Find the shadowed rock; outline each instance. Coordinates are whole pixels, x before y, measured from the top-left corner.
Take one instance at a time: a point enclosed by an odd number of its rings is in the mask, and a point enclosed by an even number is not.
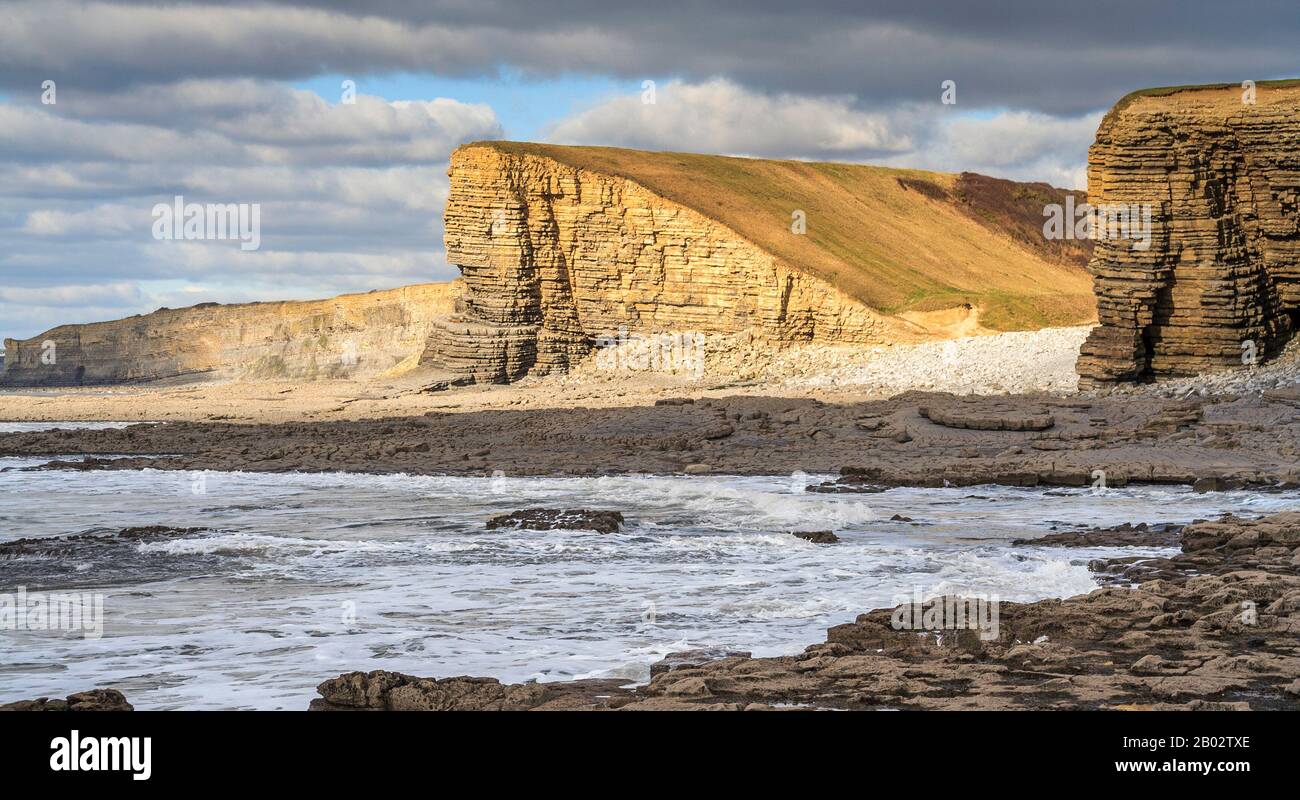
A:
[[[1053,415],[1034,409],[1017,408],[994,402],[974,402],[945,406],[923,406],[919,408],[920,415],[939,425],[947,427],[979,430],[1042,431],[1055,425]]]
[[[1019,546],[1028,545],[1062,547],[1173,547],[1178,546],[1183,525],[1159,524],[1154,525],[1125,523],[1119,526],[1081,531],[1053,533],[1036,538],[1020,538],[1012,540],[1012,545]]]
[[[36,556],[52,558],[85,557],[101,549],[162,540],[204,532],[209,529],[200,527],[182,528],[157,525],[125,528],[116,533],[87,533],[56,537],[23,538],[0,543],[0,560],[12,559],[24,556]]]
[[[112,689],[96,689],[69,695],[64,700],[45,698],[16,702],[0,705],[0,711],[134,711],[133,707],[119,690]]]
[[[494,517],[485,524],[488,529],[509,528],[535,530],[590,530],[600,533],[613,533],[618,531],[625,520],[620,512],[603,510],[571,509],[567,510],[532,508]]]
[[[791,535],[816,544],[825,544],[840,542],[839,537],[835,535],[832,531],[792,531]]]
[[[893,486],[968,486],[985,483],[1019,486],[1092,486],[1103,477],[1106,488],[1133,483],[1189,484],[1210,476],[1255,488],[1300,482],[1300,417],[1291,403],[1260,395],[1179,401],[1147,397],[1081,397],[1004,396],[996,402],[1031,414],[1049,413],[1055,422],[1046,430],[982,430],[942,426],[921,415],[920,408],[950,408],[962,403],[950,393],[909,392],[884,400],[842,404],[774,397],[700,398],[690,405],[481,411],[371,420],[244,425],[180,422],[118,430],[46,431],[0,434],[0,456],[63,458],[111,453],[122,456],[94,463],[96,469],[239,470],[260,472],[325,471],[425,475],[603,475],[625,473],[676,474],[687,464],[702,464],[713,474],[840,473],[840,480],[813,491],[870,492]],[[712,438],[724,417],[734,432],[724,438]]]

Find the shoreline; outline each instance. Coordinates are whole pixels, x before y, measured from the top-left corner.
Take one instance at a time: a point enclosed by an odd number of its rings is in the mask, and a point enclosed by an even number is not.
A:
[[[1217,396],[1180,400],[1144,397],[959,396],[911,391],[885,400],[831,404],[817,399],[734,395],[718,398],[659,398],[653,405],[444,411],[369,420],[271,423],[183,422],[96,429],[0,433],[0,457],[90,458],[51,465],[80,469],[136,469],[504,476],[646,474],[780,475],[798,472],[841,475],[840,480],[817,491],[868,491],[874,486],[1012,485],[1121,486],[1131,483],[1199,484],[1206,489],[1300,485],[1300,392],[1275,392],[1251,396]]]
[[[826,639],[791,655],[755,658],[744,652],[713,649],[671,653],[652,666],[649,682],[631,684],[626,678],[594,678],[509,684],[488,677],[448,676],[429,678],[391,671],[345,672],[318,685],[318,698],[302,701],[314,711],[437,710],[1087,710],[1300,710],[1300,512],[1282,511],[1255,519],[1225,515],[1179,526],[1124,525],[1054,535],[1033,544],[1084,549],[1098,542],[1138,548],[1167,544],[1176,535],[1179,553],[1163,556],[1115,557],[1089,563],[1100,585],[1089,593],[1027,602],[993,602],[991,629],[985,624],[911,624],[907,605],[874,609],[827,630]],[[6,701],[0,710],[130,710],[129,697],[108,686],[58,699]],[[936,607],[948,608],[961,601],[947,595]]]
[[[1180,531],[1181,553],[1170,558],[1110,559],[1095,571],[1116,568],[1136,586],[1107,586],[1069,598],[1001,604],[993,637],[972,626],[922,631],[898,628],[901,607],[876,609],[829,629],[825,643],[810,645],[799,655],[767,658],[705,652],[675,653],[653,667],[650,683],[626,689],[625,681],[598,679],[555,683],[503,684],[491,678],[424,678],[384,671],[346,673],[322,683],[310,710],[774,710],[780,708],[910,710],[1300,710],[1300,670],[1300,512],[1283,512],[1255,520],[1232,517],[1190,524]],[[1131,536],[1133,545],[1169,532],[1128,529],[1092,533]],[[1055,546],[1086,546],[1087,535],[1076,543],[1057,542]]]
[[[1152,484],[1192,486],[1196,491],[1300,489],[1300,390],[1171,398],[1145,394],[964,396],[919,390],[870,401],[743,394],[685,397],[668,387],[601,406],[513,407],[500,401],[515,389],[455,390],[436,398],[476,397],[492,406],[430,410],[380,418],[254,422],[161,420],[164,424],[0,434],[0,456],[52,460],[26,469],[217,471],[493,476],[772,476],[805,473],[806,491],[868,495],[893,487],[977,486],[1108,488]],[[652,668],[651,682],[630,688],[624,678],[508,684],[489,678],[422,678],[399,672],[344,673],[321,684],[312,709],[604,710],[771,709],[1300,709],[1300,512],[1281,512],[1259,520],[1227,517],[1170,528],[1139,526],[1055,536],[1043,546],[1169,546],[1176,535],[1180,554],[1110,558],[1088,564],[1099,587],[1086,595],[1001,605],[1000,637],[986,641],[970,630],[920,631],[891,628],[892,609],[875,609],[829,629],[826,639],[795,655],[766,658],[714,652],[677,653]],[[1241,623],[1242,602],[1250,602],[1255,622]]]

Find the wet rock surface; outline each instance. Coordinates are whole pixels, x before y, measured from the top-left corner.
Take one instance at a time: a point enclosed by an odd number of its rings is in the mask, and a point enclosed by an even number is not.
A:
[[[488,530],[506,528],[544,531],[549,530],[587,530],[602,533],[616,533],[624,522],[623,515],[618,511],[577,509],[562,510],[558,509],[532,508],[494,517],[485,524]]]
[[[1052,533],[1036,538],[1012,539],[1012,545],[1017,546],[1027,545],[1061,547],[1119,547],[1132,546],[1155,547],[1175,547],[1179,545],[1183,526],[1172,524],[1125,523],[1118,526],[1077,531]]]
[[[200,527],[180,528],[165,526],[140,526],[124,528],[116,533],[93,532],[55,537],[23,538],[0,543],[0,560],[14,559],[22,556],[59,557],[74,557],[86,555],[93,550],[106,547],[112,548],[126,544],[156,541],[203,532],[209,529]]]
[[[220,534],[203,527],[183,528],[155,525],[124,528],[116,532],[106,529],[96,529],[66,536],[22,538],[0,543],[0,589],[23,587],[32,590],[65,589],[129,583],[152,578],[164,578],[186,570],[199,574],[208,573],[221,564],[224,557],[218,555],[194,553],[169,554],[164,551],[152,551],[142,547],[195,536]]]
[[[1264,394],[1176,400],[1130,395],[1060,398],[1032,395],[963,400],[947,394],[911,392],[887,400],[844,404],[770,397],[702,398],[690,404],[596,409],[579,408],[445,413],[367,421],[269,424],[179,423],[108,430],[27,432],[0,435],[0,456],[46,457],[67,462],[71,456],[121,455],[92,462],[93,469],[300,471],[480,475],[593,475],[627,473],[679,474],[687,465],[704,465],[714,474],[840,473],[842,479],[822,491],[874,491],[883,486],[1006,485],[1117,486],[1145,482],[1189,485],[1206,477],[1224,481],[1221,486],[1269,486],[1300,481],[1300,418],[1291,404]],[[971,418],[1009,420],[1007,408],[1023,408],[1024,420],[1050,414],[1053,424],[1045,430],[986,430],[937,424],[921,411],[959,406]]]
[[[581,681],[568,684],[522,684],[504,685],[492,678],[454,677],[439,679],[421,678],[400,673],[378,670],[367,673],[352,672],[324,682],[316,688],[321,697],[311,701],[310,711],[491,711],[560,710],[585,706],[605,692],[618,693],[617,685],[626,681],[608,680]]]
[[[998,604],[995,624],[923,630],[897,629],[900,609],[877,609],[829,630],[827,640],[795,656],[762,659],[727,653],[687,654],[652,669],[650,684],[628,690],[609,680],[505,686],[488,679],[421,679],[389,673],[351,673],[322,685],[312,708],[423,708],[750,710],[791,707],[821,709],[1034,709],[1233,710],[1300,709],[1295,676],[1300,673],[1300,512],[1286,512],[1255,520],[1232,517],[1189,524],[1180,531],[1182,553],[1159,561],[1158,576],[1135,572],[1140,584],[1104,587],[1070,599]],[[1166,535],[1171,531],[1149,526],[1143,531],[1113,529],[1093,536]],[[1117,559],[1120,572],[1142,563],[1140,559]]]
[[[40,698],[33,700],[19,701],[0,705],[0,711],[134,711],[133,707],[120,691],[112,689],[95,689],[70,695],[64,699]]]
[[[792,531],[791,535],[809,542],[816,544],[831,544],[840,541],[838,537],[831,531]]]

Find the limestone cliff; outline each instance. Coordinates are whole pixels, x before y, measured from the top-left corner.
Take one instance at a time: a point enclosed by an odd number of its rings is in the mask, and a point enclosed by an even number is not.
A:
[[[804,341],[880,343],[928,337],[924,314],[965,305],[974,307],[989,327],[1012,329],[1087,321],[1093,314],[1086,273],[1059,245],[1050,253],[998,226],[998,216],[975,204],[992,195],[1005,199],[1010,182],[963,182],[955,175],[838,164],[814,164],[596,148],[493,142],[462,146],[452,155],[445,223],[448,260],[460,267],[467,290],[452,319],[435,324],[423,362],[488,383],[562,370],[589,352],[596,338],[624,329],[630,332],[748,332],[776,343]],[[1065,193],[1037,185],[1051,199]],[[1041,202],[1032,211],[1041,224]]]
[[[192,376],[212,378],[280,378],[311,379],[376,373],[417,357],[423,350],[434,317],[450,313],[460,284],[426,284],[320,300],[223,305],[212,303],[179,309],[167,309],[111,322],[60,326],[28,340],[5,339],[6,355],[0,386],[57,386],[106,384]]]
[[[1300,91],[1294,82],[1259,83],[1253,105],[1241,86],[1185,87],[1139,92],[1123,99],[1102,122],[1089,153],[1089,199],[1093,205],[1150,207],[1151,246],[1135,249],[1132,237],[1097,240],[1090,269],[1094,273],[1100,323],[1082,348],[1078,366],[1082,386],[1157,376],[1193,374],[1215,367],[1243,366],[1243,355],[1265,357],[1276,352],[1293,332],[1300,305]]]

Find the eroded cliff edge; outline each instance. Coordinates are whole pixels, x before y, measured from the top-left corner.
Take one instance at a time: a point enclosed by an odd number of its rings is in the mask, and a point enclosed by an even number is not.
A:
[[[1190,375],[1216,368],[1243,366],[1243,356],[1262,359],[1277,352],[1295,330],[1300,307],[1300,87],[1291,81],[1258,84],[1253,105],[1240,85],[1148,90],[1125,97],[1103,120],[1089,154],[1089,200],[1093,205],[1150,208],[1150,247],[1135,249],[1133,238],[1098,239],[1089,269],[1094,273],[1100,323],[1083,346],[1078,364],[1082,386],[1163,376]]]
[[[1019,237],[1007,211],[1023,200],[1039,218],[1043,200],[1059,201],[1066,193],[1040,184],[1016,184],[987,178],[840,164],[817,164],[599,148],[488,142],[462,146],[452,155],[445,223],[448,261],[460,267],[467,289],[452,318],[435,324],[423,362],[478,382],[502,382],[564,370],[590,352],[599,337],[622,333],[745,333],[774,344],[817,341],[877,344],[941,336],[925,326],[926,313],[968,307],[989,327],[1012,330],[1082,322],[1092,318],[1092,300],[1078,250]]]
[[[224,305],[211,303],[178,309],[161,309],[153,313],[107,322],[60,326],[27,340],[5,339],[6,357],[0,387],[100,385],[183,377],[315,379],[373,374],[409,361],[413,365],[423,351],[434,317],[450,313],[459,283],[417,285],[311,301],[293,301]]]

